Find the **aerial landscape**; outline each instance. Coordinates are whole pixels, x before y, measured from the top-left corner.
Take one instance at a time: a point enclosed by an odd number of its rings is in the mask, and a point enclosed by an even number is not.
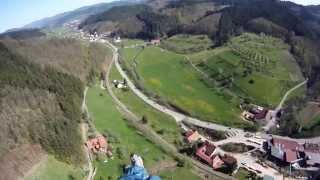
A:
[[[320,2],[315,1],[245,0],[100,0],[94,1],[76,0],[72,3],[63,0],[43,2],[32,0],[28,3],[20,0],[1,2],[0,13],[5,19],[0,26],[0,180],[197,180],[216,180],[232,179],[247,180],[320,179]],[[18,17],[19,6],[25,8]],[[33,19],[25,20],[28,16]]]

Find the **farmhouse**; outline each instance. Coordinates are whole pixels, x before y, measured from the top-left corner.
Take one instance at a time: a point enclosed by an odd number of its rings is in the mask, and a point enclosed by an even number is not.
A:
[[[254,120],[255,115],[247,111],[243,111],[242,113],[242,117],[246,119],[247,120]]]
[[[115,80],[112,81],[112,82],[117,89],[123,89],[127,88],[127,84],[125,78],[123,81]]]
[[[201,140],[201,135],[195,130],[190,130],[186,132],[185,136],[186,140],[190,143],[195,142],[199,140]]]
[[[320,167],[320,145],[318,144],[308,143],[306,143],[302,146],[304,147],[304,151],[308,158],[307,163],[307,165],[311,166],[315,166]]]
[[[303,146],[294,141],[285,139],[276,138],[272,138],[268,140],[267,145],[267,153],[268,151],[271,155],[271,156],[275,157],[280,160],[284,162],[290,163],[299,159],[302,157],[303,147]]]
[[[121,38],[118,36],[114,38],[114,43],[121,43]]]
[[[160,45],[161,41],[161,39],[159,38],[155,39],[153,39],[149,42],[153,45]]]
[[[251,105],[251,107],[247,110],[243,111],[242,115],[241,115],[244,119],[253,121],[254,120],[261,120],[265,118],[268,112],[268,109],[265,108],[257,105]]]
[[[216,147],[212,144],[207,141],[206,141],[203,146],[202,146],[197,150],[196,155],[201,160],[205,162],[209,165],[214,169],[218,169],[222,167],[224,165],[224,161],[221,160],[219,156],[215,154]]]
[[[101,152],[106,153],[107,153],[108,147],[107,140],[104,136],[100,135],[101,136],[98,136],[87,141],[85,144],[89,150],[90,150],[95,153]]]

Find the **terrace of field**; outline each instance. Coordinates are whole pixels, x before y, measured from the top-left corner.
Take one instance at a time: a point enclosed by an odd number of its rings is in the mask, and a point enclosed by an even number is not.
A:
[[[256,103],[272,106],[276,106],[280,101],[286,91],[296,84],[303,81],[303,77],[299,67],[294,59],[289,52],[289,47],[279,39],[266,36],[262,36],[246,33],[230,40],[226,46],[219,48],[190,55],[190,60],[205,73],[206,73],[209,78],[209,84],[214,88],[225,88],[229,89],[235,94],[242,97],[250,99]]]

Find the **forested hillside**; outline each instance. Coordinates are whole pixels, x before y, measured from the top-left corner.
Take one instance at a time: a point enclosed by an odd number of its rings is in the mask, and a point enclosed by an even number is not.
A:
[[[19,41],[10,39],[0,41],[0,123],[2,124],[0,128],[0,156],[6,156],[7,152],[14,148],[19,148],[20,145],[33,143],[40,144],[47,152],[52,153],[61,160],[77,164],[83,162],[82,144],[79,129],[79,124],[81,121],[81,112],[80,108],[83,96],[84,85],[91,82],[101,71],[101,67],[105,61],[108,53],[107,48],[97,44],[85,44],[77,40],[63,39],[50,39],[42,38],[36,39]]]

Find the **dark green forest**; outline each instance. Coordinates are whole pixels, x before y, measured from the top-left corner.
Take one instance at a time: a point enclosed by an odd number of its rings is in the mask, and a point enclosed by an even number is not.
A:
[[[0,43],[0,88],[2,89],[10,87],[17,89],[28,89],[32,91],[36,91],[43,90],[55,95],[57,103],[64,115],[55,117],[44,112],[43,121],[40,121],[41,125],[37,125],[19,128],[28,128],[28,139],[34,143],[40,143],[46,151],[53,153],[60,159],[70,162],[82,162],[81,138],[79,133],[78,126],[81,114],[79,106],[80,106],[83,92],[83,83],[78,79],[72,76],[61,73],[50,67],[41,68],[40,66],[28,62],[21,57],[12,53],[4,44]],[[18,134],[14,134],[14,136],[5,138],[18,137]],[[2,119],[2,121],[7,121],[11,119]]]

